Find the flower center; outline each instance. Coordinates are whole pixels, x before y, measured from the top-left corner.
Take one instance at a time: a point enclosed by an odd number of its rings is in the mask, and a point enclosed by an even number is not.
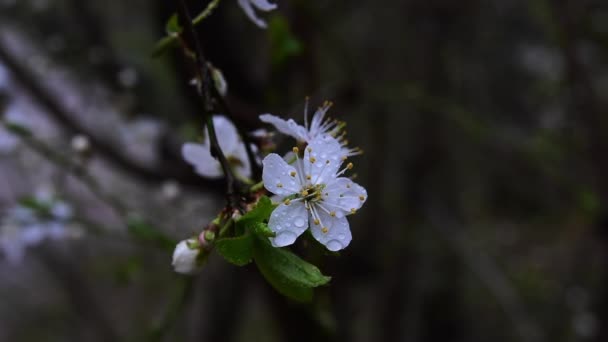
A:
[[[317,202],[322,200],[322,191],[325,187],[325,184],[316,184],[314,185],[307,185],[303,186],[301,191],[300,192],[299,196],[303,198],[305,202]]]

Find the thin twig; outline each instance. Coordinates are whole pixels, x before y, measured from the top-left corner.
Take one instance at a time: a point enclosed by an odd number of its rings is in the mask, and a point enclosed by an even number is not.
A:
[[[227,199],[229,207],[236,207],[238,200],[237,187],[241,185],[233,173],[229,163],[218,142],[212,118],[213,107],[211,90],[212,88],[212,83],[211,75],[203,49],[199,38],[194,28],[185,0],[178,0],[178,15],[180,22],[184,27],[184,33],[189,40],[193,50],[196,67],[197,85],[197,92],[203,103],[204,112],[210,143],[211,154],[218,159],[226,178],[227,188]]]

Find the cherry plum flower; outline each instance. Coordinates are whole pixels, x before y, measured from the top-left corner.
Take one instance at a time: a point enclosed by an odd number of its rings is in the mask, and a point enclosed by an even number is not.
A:
[[[342,147],[343,152],[348,156],[362,154],[358,148],[347,148],[348,141],[345,138],[345,132],[342,131],[344,127],[344,123],[326,117],[326,113],[332,106],[331,102],[326,101],[322,106],[318,108],[314,114],[310,123],[308,121],[308,102],[306,103],[304,113],[304,126],[298,124],[292,119],[285,120],[277,116],[270,114],[263,114],[259,116],[261,121],[272,125],[281,133],[292,137],[301,142],[310,142],[319,137],[328,135],[336,138]]]
[[[355,213],[367,199],[366,189],[346,177],[341,177],[344,172],[352,168],[352,163],[339,170],[347,156],[339,142],[330,136],[319,136],[311,141],[305,149],[303,159],[300,159],[298,147],[293,149],[297,159],[291,166],[281,156],[271,153],[263,161],[263,184],[268,191],[282,197],[282,203],[271,213],[268,226],[277,235],[270,239],[273,246],[282,247],[294,243],[296,239],[310,227],[313,237],[331,251],[337,251],[346,248],[353,239],[346,216]]]
[[[213,121],[219,145],[231,165],[234,172],[238,175],[244,177],[251,177],[251,168],[245,146],[238,134],[237,130],[233,123],[223,116],[214,116]],[[202,143],[185,143],[182,147],[182,157],[195,168],[196,173],[204,177],[211,178],[221,178],[223,174],[220,163],[211,155],[210,148],[210,141],[207,133]]]
[[[268,0],[238,0],[238,3],[250,20],[255,23],[258,27],[262,28],[266,28],[267,26],[266,22],[262,19],[258,17],[255,10],[256,8],[261,11],[268,12],[273,10],[277,8],[277,5],[269,2]]]

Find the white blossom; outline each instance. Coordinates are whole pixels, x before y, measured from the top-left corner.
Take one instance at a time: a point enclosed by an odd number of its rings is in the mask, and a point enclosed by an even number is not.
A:
[[[196,273],[200,269],[200,265],[197,259],[200,253],[199,245],[196,239],[190,238],[192,239],[182,240],[177,244],[173,254],[172,263],[175,272],[183,274],[188,274],[190,275]]]
[[[238,175],[245,177],[251,177],[251,168],[245,146],[238,134],[237,130],[233,123],[223,116],[214,116],[213,121],[219,145],[232,167],[233,171]],[[201,144],[195,143],[185,143],[182,147],[182,155],[185,160],[193,166],[199,175],[210,178],[220,178],[223,174],[220,163],[211,156],[209,135],[206,134],[204,140]]]
[[[21,261],[25,254],[26,249],[39,244],[46,240],[57,240],[76,237],[81,233],[73,226],[68,224],[73,215],[72,207],[68,204],[64,202],[48,196],[47,191],[38,191],[34,199],[44,212],[44,213],[29,207],[18,205],[8,210],[5,215],[0,225],[0,250],[9,262],[15,264]]]
[[[285,120],[277,116],[270,114],[263,114],[259,116],[261,121],[273,125],[279,132],[292,137],[301,142],[310,142],[319,137],[328,135],[336,138],[342,147],[343,151],[348,157],[362,153],[358,148],[347,148],[348,141],[345,138],[345,132],[342,131],[345,125],[344,123],[326,117],[326,113],[333,104],[327,101],[314,113],[310,124],[308,121],[308,102],[306,102],[304,113],[304,126],[298,124],[292,119]]]
[[[267,190],[283,198],[282,202],[271,214],[268,226],[277,235],[270,240],[274,247],[282,247],[292,244],[309,226],[315,239],[332,251],[338,251],[348,246],[352,237],[346,216],[355,213],[367,199],[367,191],[347,177],[341,177],[344,172],[352,168],[352,162],[340,171],[341,165],[346,158],[346,154],[337,140],[329,136],[321,136],[312,140],[305,149],[303,160],[298,155],[298,149],[294,148],[296,159],[292,166],[277,154],[269,154],[263,161],[263,183]]]
[[[277,8],[277,5],[269,2],[268,0],[238,0],[238,3],[250,20],[254,22],[258,27],[262,28],[266,28],[267,26],[266,22],[262,19],[258,17],[255,10],[256,8],[261,11],[268,12],[273,10]]]

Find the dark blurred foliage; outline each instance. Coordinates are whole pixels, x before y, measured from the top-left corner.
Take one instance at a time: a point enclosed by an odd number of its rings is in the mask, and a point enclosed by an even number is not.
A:
[[[339,257],[314,254],[304,245],[294,246],[333,278],[330,287],[319,289],[311,306],[291,303],[270,289],[252,265],[239,270],[215,257],[191,286],[172,273],[169,254],[135,244],[113,242],[107,238],[87,237],[63,247],[59,242],[27,252],[37,259],[17,268],[0,267],[1,295],[0,337],[4,340],[122,340],[128,338],[176,340],[235,341],[265,340],[294,341],[607,341],[608,337],[608,102],[608,2],[587,0],[478,1],[474,0],[332,1],[277,0],[280,9],[266,16],[270,28],[262,31],[251,23],[233,0],[223,0],[214,14],[198,27],[210,61],[224,73],[229,85],[228,99],[240,124],[250,130],[261,126],[256,115],[267,112],[300,120],[306,94],[314,106],[326,99],[336,102],[329,114],[348,122],[349,140],[366,151],[356,159],[357,181],[367,187],[371,199],[351,221],[354,241]],[[146,191],[171,178],[193,193],[188,201],[205,204],[178,228],[174,219],[185,206],[175,205],[155,214],[143,195],[138,202],[139,214],[153,213],[169,227],[168,234],[179,240],[203,226],[220,206],[222,185],[199,178],[179,159],[179,143],[200,134],[202,123],[200,104],[189,84],[192,68],[176,49],[158,60],[150,57],[155,42],[163,36],[164,23],[175,9],[175,3],[141,1],[5,0],[0,3],[0,63],[11,72],[19,88],[68,135],[80,131],[78,112],[66,116],[53,91],[36,87],[45,81],[10,41],[24,40],[45,59],[73,75],[80,84],[100,86],[126,122],[143,117],[164,122],[168,128],[154,145],[158,160],[150,165],[137,163],[99,136],[98,153],[111,173],[119,173]],[[188,291],[185,310],[173,312],[172,298],[181,291]],[[108,212],[94,210],[99,222],[116,222]],[[193,14],[206,7],[206,1],[190,1]],[[105,120],[101,111],[90,121]]]

